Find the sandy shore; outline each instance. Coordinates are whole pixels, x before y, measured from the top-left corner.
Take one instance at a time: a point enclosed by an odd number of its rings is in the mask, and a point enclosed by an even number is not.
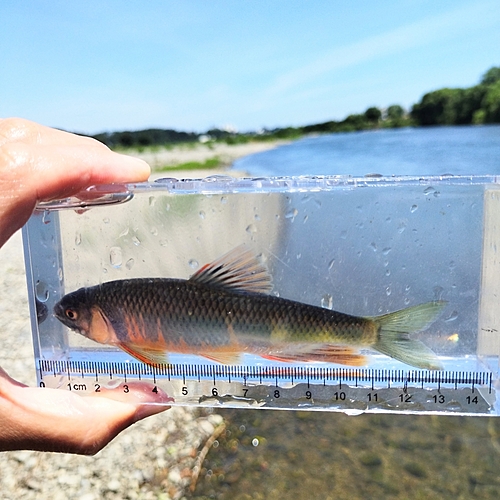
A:
[[[245,144],[229,145],[222,143],[218,143],[213,145],[197,144],[194,145],[190,144],[178,146],[171,149],[164,148],[152,151],[148,151],[140,152],[132,151],[128,154],[145,160],[151,166],[153,171],[162,169],[166,166],[174,166],[189,162],[197,162],[202,163],[208,159],[217,158],[221,162],[221,166],[217,168],[218,172],[214,169],[210,170],[190,170],[184,171],[172,170],[172,176],[180,178],[186,178],[203,177],[210,174],[218,173],[226,168],[229,168],[236,159],[253,154],[269,150],[289,143],[289,141],[280,141],[261,142],[250,142]],[[246,173],[238,172],[229,171],[228,174],[240,177]],[[153,174],[155,177],[168,175],[168,170],[160,173],[156,172]]]

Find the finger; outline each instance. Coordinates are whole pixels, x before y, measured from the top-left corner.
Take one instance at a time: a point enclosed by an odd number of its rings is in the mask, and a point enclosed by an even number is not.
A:
[[[149,166],[142,160],[113,152],[103,144],[94,139],[73,134],[50,128],[22,119],[2,119],[0,123],[0,147],[11,168],[20,167],[26,169],[26,173],[33,170],[41,173],[54,172],[48,179],[44,176],[42,188],[49,189],[51,182],[55,179],[62,184],[69,181],[78,189],[95,183],[112,182],[140,182],[146,180],[151,172]],[[36,180],[40,186],[40,176]]]
[[[0,429],[0,449],[4,450],[25,449],[85,454],[93,454],[100,450],[120,432],[138,420],[165,410],[172,400],[161,390],[153,394],[148,384],[138,383],[129,384],[129,391],[126,398],[117,391],[112,391],[102,396],[82,397],[68,391],[53,389],[40,389],[21,386],[4,374],[0,379],[0,411],[2,415],[2,425]],[[112,393],[119,401],[107,398]]]
[[[0,246],[27,221],[37,202],[68,197],[94,184],[139,182],[147,180],[150,173],[150,167],[141,160],[112,152],[104,145],[93,139],[74,135],[45,127],[20,119],[0,119]]]

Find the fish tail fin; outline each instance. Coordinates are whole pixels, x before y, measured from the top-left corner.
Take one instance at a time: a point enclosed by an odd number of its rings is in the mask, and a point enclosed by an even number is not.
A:
[[[427,328],[437,317],[446,305],[446,301],[433,301],[370,319],[376,324],[378,331],[378,340],[372,347],[379,352],[412,366],[419,368],[433,370],[444,369],[434,352],[420,341],[409,338],[409,334]]]

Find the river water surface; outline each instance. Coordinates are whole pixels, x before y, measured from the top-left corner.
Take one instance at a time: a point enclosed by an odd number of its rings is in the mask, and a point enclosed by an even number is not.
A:
[[[271,150],[241,158],[234,163],[235,169],[245,171],[256,176],[329,175],[346,175],[361,176],[375,173],[385,175],[445,175],[500,174],[500,125],[491,126],[467,126],[391,129],[333,134],[305,138],[284,146]]]

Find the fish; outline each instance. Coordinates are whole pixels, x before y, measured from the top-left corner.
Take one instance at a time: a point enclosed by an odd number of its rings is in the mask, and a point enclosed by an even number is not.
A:
[[[432,324],[447,304],[443,301],[432,301],[380,316],[370,317],[356,316],[272,295],[272,281],[268,270],[251,250],[243,244],[201,268],[188,279],[162,278],[136,278],[111,281],[79,289],[64,296],[54,307],[54,315],[67,327],[99,343],[118,347],[142,362],[152,365],[168,363],[168,353],[181,353],[199,355],[216,362],[227,364],[239,364],[244,353],[254,354],[266,359],[285,362],[330,362],[344,365],[361,366],[367,364],[367,358],[359,349],[374,350],[416,368],[439,370],[442,366],[436,354],[419,340],[410,338],[411,333],[423,330]]]

